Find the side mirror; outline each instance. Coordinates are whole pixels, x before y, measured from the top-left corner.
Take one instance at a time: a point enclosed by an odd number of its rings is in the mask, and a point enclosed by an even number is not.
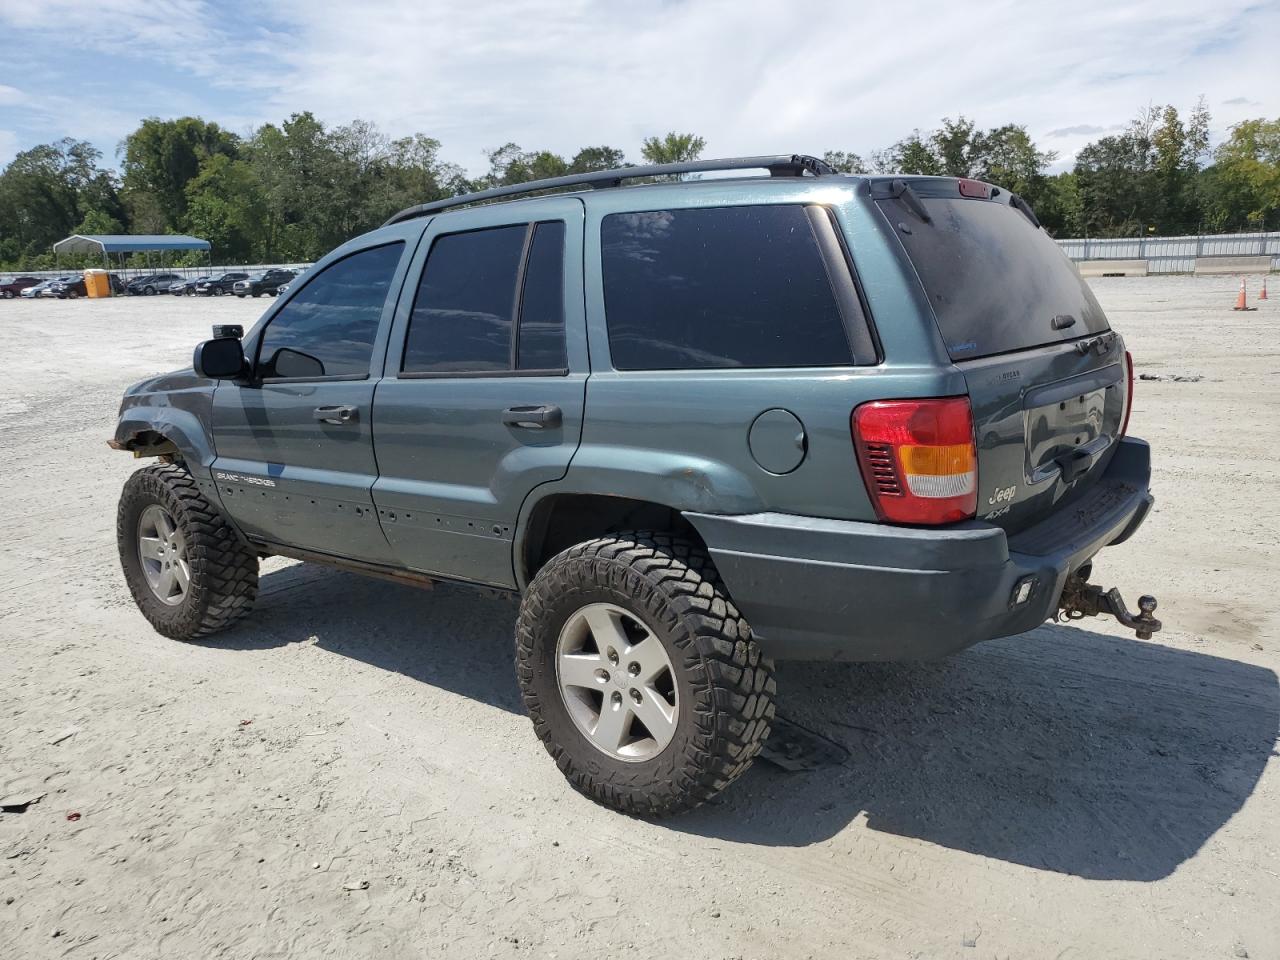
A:
[[[248,371],[248,364],[244,356],[241,342],[238,338],[220,337],[200,343],[195,349],[193,359],[193,367],[197,375],[205,378],[222,380],[242,378]]]

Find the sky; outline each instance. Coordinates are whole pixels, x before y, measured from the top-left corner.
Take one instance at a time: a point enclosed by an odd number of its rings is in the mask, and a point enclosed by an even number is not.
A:
[[[485,151],[509,142],[570,155],[583,145],[614,145],[636,162],[643,137],[673,130],[703,135],[708,157],[841,150],[867,154],[946,117],[966,115],[983,127],[1023,123],[1042,149],[1057,151],[1059,170],[1089,141],[1119,130],[1146,105],[1172,103],[1185,115],[1203,93],[1212,114],[1215,141],[1242,118],[1280,116],[1280,0],[1140,0],[961,3],[950,0],[886,3],[756,0],[452,0],[369,0],[360,4],[327,0],[0,0],[0,167],[21,150],[65,136],[92,141],[115,166],[118,144],[145,117],[203,116],[239,133],[308,109],[329,125],[369,119],[393,137],[421,131],[442,141],[442,157],[475,174],[486,168]]]

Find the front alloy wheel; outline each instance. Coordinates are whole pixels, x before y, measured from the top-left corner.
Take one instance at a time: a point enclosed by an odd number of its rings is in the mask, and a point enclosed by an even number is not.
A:
[[[152,504],[142,511],[138,525],[138,551],[140,565],[146,581],[154,596],[166,605],[175,606],[182,604],[190,587],[190,570],[185,539],[180,529],[166,510],[160,504]]]
[[[163,635],[187,641],[225,629],[251,610],[257,590],[258,557],[203,494],[190,474],[179,464],[158,464],[138,470],[126,481],[117,513],[117,539],[123,572],[131,593],[142,614]]]

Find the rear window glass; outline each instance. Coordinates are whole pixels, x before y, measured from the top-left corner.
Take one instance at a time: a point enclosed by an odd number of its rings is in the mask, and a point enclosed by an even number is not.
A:
[[[606,313],[613,367],[622,370],[809,367],[853,364],[853,360],[840,311],[814,231],[803,205],[764,205],[717,208],[666,210],[608,215],[601,224],[601,243]]]
[[[931,303],[952,360],[962,360],[1042,346],[1108,330],[1108,322],[1095,297],[1053,239],[1032,224],[1022,213],[998,201],[925,197],[920,199],[933,221],[926,224],[900,199],[878,200],[913,263]],[[1072,316],[1076,322],[1054,330],[1054,318]],[[912,232],[906,233],[898,225],[905,224]]]

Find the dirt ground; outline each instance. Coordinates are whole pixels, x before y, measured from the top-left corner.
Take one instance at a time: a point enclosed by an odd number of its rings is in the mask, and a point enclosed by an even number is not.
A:
[[[1280,957],[1279,633],[1273,604],[1280,565],[1280,297],[1234,314],[1235,278],[1100,279],[1094,286],[1149,381],[1139,383],[1131,430],[1154,444],[1157,508],[1138,538],[1101,556],[1094,578],[1135,595],[1156,592],[1167,631],[1144,643],[1100,619],[988,643],[945,662],[919,665],[780,665],[779,714],[839,744],[848,755],[804,773],[761,762],[716,804],[670,822],[643,823],[592,805],[564,784],[522,714],[511,669],[513,605],[457,586],[428,592],[276,559],[266,564],[256,615],[226,636],[187,646],[160,638],[134,609],[117,566],[113,516],[121,482],[138,464],[106,447],[122,388],[143,376],[184,365],[212,322],[253,322],[264,302],[232,298],[0,303],[5,369],[0,397],[0,791],[6,802],[43,794],[23,812],[0,812],[0,958],[534,957],[853,958]]]

